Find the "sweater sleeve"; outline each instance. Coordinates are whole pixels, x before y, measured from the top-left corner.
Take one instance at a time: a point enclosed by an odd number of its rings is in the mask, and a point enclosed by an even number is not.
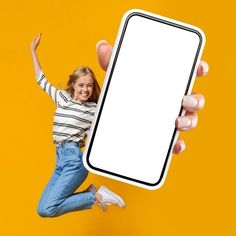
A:
[[[43,71],[41,70],[38,76],[36,77],[38,85],[51,97],[56,104],[57,106],[58,104],[58,98],[60,90],[59,90],[52,85],[47,79]]]

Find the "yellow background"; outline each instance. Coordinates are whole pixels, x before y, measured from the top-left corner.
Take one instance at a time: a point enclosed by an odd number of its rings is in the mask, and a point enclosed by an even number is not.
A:
[[[82,235],[236,235],[235,222],[235,166],[236,162],[235,155],[235,93],[236,89],[235,54],[235,1],[195,1],[180,0],[176,1],[118,0],[84,1],[79,0],[55,1],[16,1],[8,0],[1,3],[0,13],[1,35],[0,41],[1,71],[1,113],[0,218],[0,235],[9,235],[73,236]],[[35,211],[42,192],[53,170],[55,162],[55,152],[52,140],[52,127],[54,104],[50,99],[38,86],[35,81],[29,48],[30,41],[35,34],[42,32],[42,40],[38,53],[43,68],[49,80],[57,87],[63,88],[69,75],[78,65],[85,64],[93,68],[101,85],[105,74],[99,67],[96,56],[95,44],[98,40],[105,39],[113,45],[120,21],[124,12],[132,8],[139,8],[195,25],[203,29],[206,35],[207,41],[203,56],[210,66],[208,77],[197,79],[193,91],[204,93],[206,100],[205,109],[199,112],[199,126],[191,132],[180,134],[186,140],[187,148],[183,154],[173,157],[165,184],[160,190],[150,191],[92,174],[87,179],[82,187],[86,188],[91,182],[98,186],[104,184],[123,196],[127,204],[126,209],[109,208],[108,212],[104,214],[96,207],[92,210],[70,213],[57,218],[40,218]]]

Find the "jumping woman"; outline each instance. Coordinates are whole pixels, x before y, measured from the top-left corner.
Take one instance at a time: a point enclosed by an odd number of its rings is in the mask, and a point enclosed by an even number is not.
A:
[[[79,66],[70,76],[65,90],[60,90],[54,87],[47,79],[40,65],[36,51],[40,42],[41,37],[41,33],[31,41],[31,52],[36,79],[38,84],[52,99],[56,105],[56,110],[54,115],[53,130],[53,139],[56,146],[56,166],[54,172],[45,189],[41,197],[38,207],[38,214],[43,217],[56,217],[69,212],[90,209],[96,204],[104,211],[107,209],[107,205],[114,205],[121,208],[125,207],[125,203],[122,198],[104,186],[102,186],[98,189],[92,184],[84,191],[75,193],[76,189],[83,183],[87,176],[88,172],[83,165],[81,148],[85,145],[85,139],[90,129],[95,112],[96,106],[100,92],[100,88],[96,79],[94,72],[87,66]]]

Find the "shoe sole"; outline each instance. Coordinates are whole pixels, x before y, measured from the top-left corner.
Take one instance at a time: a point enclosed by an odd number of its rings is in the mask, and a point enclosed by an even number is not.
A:
[[[118,200],[118,205],[120,208],[124,208],[125,207],[125,203],[123,199],[119,196],[110,190],[105,187],[106,186],[101,186],[101,190],[102,189],[106,192],[111,195]]]

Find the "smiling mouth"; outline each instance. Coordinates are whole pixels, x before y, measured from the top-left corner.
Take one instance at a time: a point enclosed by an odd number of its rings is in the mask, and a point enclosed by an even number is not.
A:
[[[86,93],[81,93],[82,98],[83,97],[86,97],[90,94]]]

